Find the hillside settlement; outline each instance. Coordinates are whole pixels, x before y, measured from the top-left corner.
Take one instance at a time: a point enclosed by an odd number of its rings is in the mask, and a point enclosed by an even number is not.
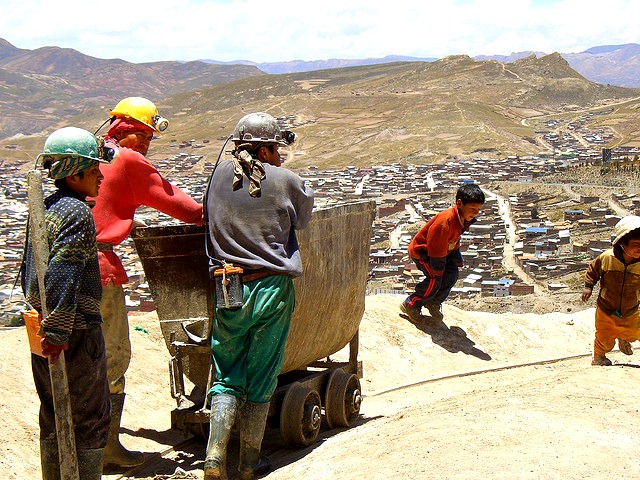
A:
[[[579,273],[585,269],[589,261],[610,245],[612,227],[624,214],[640,214],[640,195],[631,188],[596,188],[586,185],[544,184],[560,172],[574,171],[605,162],[605,167],[636,163],[640,149],[620,148],[613,152],[601,149],[602,133],[586,132],[580,136],[548,134],[545,138],[557,153],[527,157],[450,159],[445,164],[419,165],[397,163],[363,168],[350,167],[340,170],[320,171],[314,165],[299,173],[316,191],[316,208],[325,208],[336,204],[374,199],[378,205],[371,244],[368,292],[403,295],[420,280],[420,273],[408,258],[407,247],[412,237],[431,216],[453,204],[455,191],[460,182],[476,182],[486,191],[487,201],[477,221],[461,239],[465,266],[452,296],[471,297],[501,297],[533,294],[538,289],[557,290],[581,288]],[[27,192],[25,175],[15,165],[2,165],[4,177],[0,198],[0,206],[3,216],[0,239],[0,301],[2,305],[1,325],[19,325],[25,305],[19,288],[14,288],[21,262],[27,216]],[[205,160],[204,173],[194,174],[195,166],[204,159],[196,153],[199,146],[194,140],[174,145],[179,151],[171,157],[155,162],[161,172],[195,198],[200,199],[213,165]],[[118,247],[131,281],[128,289],[127,304],[132,311],[152,311],[155,307],[132,241],[127,241]],[[138,210],[137,220],[152,225],[176,223],[173,219],[145,207]]]

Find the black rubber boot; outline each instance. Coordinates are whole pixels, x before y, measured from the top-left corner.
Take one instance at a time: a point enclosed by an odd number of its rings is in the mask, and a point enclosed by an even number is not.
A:
[[[102,466],[104,449],[86,449],[82,450],[77,450],[77,456],[79,480],[100,480],[102,477]],[[61,478],[57,440],[40,440],[41,462],[42,474],[43,480],[60,480]]]
[[[227,480],[226,465],[226,451],[231,432],[235,419],[238,401],[235,396],[227,394],[213,395],[211,400],[210,421],[210,429],[204,466],[204,480]]]
[[[44,440],[40,439],[40,452],[42,476],[43,480],[60,480],[60,474],[59,455],[56,440]]]
[[[86,449],[77,451],[79,474],[79,480],[100,480],[102,477],[102,468],[104,449]]]
[[[103,466],[108,467],[130,468],[144,463],[144,457],[142,453],[137,451],[129,451],[120,443],[119,436],[119,432],[125,397],[124,393],[120,394],[110,394],[111,406],[111,420],[110,424],[107,444],[104,450]]]
[[[261,456],[261,445],[264,433],[270,405],[269,403],[262,403],[246,402],[239,411],[239,416],[238,420],[240,435],[240,454],[238,470],[239,471],[241,480],[250,480],[265,475],[271,471],[271,463],[266,456]]]

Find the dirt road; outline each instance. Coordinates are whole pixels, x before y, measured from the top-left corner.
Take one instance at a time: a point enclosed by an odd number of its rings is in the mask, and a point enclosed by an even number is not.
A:
[[[577,479],[640,478],[640,421],[639,360],[614,352],[615,367],[591,367],[589,356],[593,332],[593,308],[574,313],[525,314],[470,312],[444,304],[445,323],[419,328],[398,316],[398,296],[368,296],[361,328],[360,357],[364,365],[362,418],[353,429],[323,431],[319,441],[306,449],[285,450],[276,429],[269,427],[263,446],[276,468],[267,479],[429,479]],[[131,317],[134,355],[128,379],[129,396],[123,420],[123,443],[147,452],[147,458],[158,460],[150,466],[129,473],[105,475],[105,479],[130,478],[143,479],[202,478],[203,441],[191,442],[176,452],[168,451],[184,439],[169,429],[169,413],[174,404],[168,393],[167,355],[154,316]],[[24,330],[0,331],[0,350],[5,360],[0,368],[7,392],[2,402],[6,419],[0,431],[4,434],[0,464],[0,478],[39,479],[37,444],[37,403],[28,365]],[[233,436],[230,445],[231,469],[237,454],[237,438]]]

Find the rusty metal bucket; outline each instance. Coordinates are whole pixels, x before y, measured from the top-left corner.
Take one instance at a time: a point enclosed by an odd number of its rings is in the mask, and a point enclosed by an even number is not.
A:
[[[296,305],[286,346],[282,373],[304,368],[317,360],[325,358],[345,347],[356,335],[364,312],[370,242],[376,205],[374,201],[365,201],[315,210],[309,226],[298,233],[305,275],[294,280],[296,292]],[[200,336],[207,333],[215,302],[213,281],[209,279],[208,263],[204,249],[205,228],[188,225],[136,228],[131,234],[144,270],[160,321],[161,329],[168,349],[173,341],[188,342],[181,324],[186,323],[190,332]],[[190,354],[183,362],[184,375],[196,385],[204,389],[208,378],[210,357],[206,348]]]

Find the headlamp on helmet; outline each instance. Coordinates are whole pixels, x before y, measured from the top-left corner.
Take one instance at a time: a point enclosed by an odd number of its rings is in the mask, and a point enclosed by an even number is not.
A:
[[[285,130],[281,132],[282,134],[282,141],[289,145],[293,144],[296,140],[298,135],[294,132],[289,130]]]
[[[168,124],[169,124],[168,120],[163,117],[159,115],[157,115],[153,117],[153,126],[157,132],[163,132],[168,128]]]
[[[104,138],[100,137],[96,137],[98,146],[97,145],[98,153],[98,157],[103,160],[107,162],[112,162],[116,155],[117,151],[113,148],[106,146]]]

